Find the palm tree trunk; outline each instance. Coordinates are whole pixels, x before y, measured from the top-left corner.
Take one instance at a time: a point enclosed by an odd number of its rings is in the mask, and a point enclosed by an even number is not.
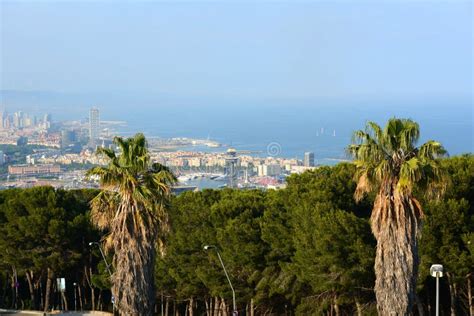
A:
[[[114,231],[118,232],[118,238],[114,239],[113,244],[115,253],[114,260],[115,272],[112,278],[113,282],[112,292],[116,300],[117,307],[121,314],[133,316],[152,316],[155,304],[154,272],[154,268],[156,253],[155,242],[156,244],[156,228],[150,227],[138,226],[134,218],[130,214],[137,212],[136,207],[125,202],[123,203],[119,218],[114,219]]]
[[[389,193],[382,192],[377,195],[371,218],[372,230],[377,240],[375,264],[374,270],[376,275],[375,290],[377,301],[377,307],[379,315],[394,315],[401,316],[410,315],[415,301],[415,292],[418,262],[418,251],[417,236],[419,229],[419,220],[421,216],[421,209],[417,201],[400,193],[395,187],[391,187]]]

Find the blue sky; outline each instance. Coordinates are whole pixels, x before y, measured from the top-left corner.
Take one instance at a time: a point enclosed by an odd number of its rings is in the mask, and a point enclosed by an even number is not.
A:
[[[103,2],[1,2],[1,44],[0,85],[2,90],[42,90],[72,93],[99,92],[142,94],[163,94],[187,96],[234,96],[266,98],[321,97],[349,98],[354,96],[377,97],[471,97],[473,87],[473,6],[472,1],[423,1],[247,2]]]

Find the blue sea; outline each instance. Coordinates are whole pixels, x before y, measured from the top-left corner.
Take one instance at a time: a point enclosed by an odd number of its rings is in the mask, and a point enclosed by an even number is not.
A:
[[[351,136],[355,130],[364,128],[367,121],[374,121],[382,125],[391,117],[410,118],[420,123],[421,135],[420,142],[433,139],[441,142],[451,155],[474,152],[474,124],[472,96],[447,98],[424,97],[375,99],[362,97],[345,99],[325,98],[301,99],[224,98],[159,96],[152,97],[104,94],[96,95],[81,94],[75,95],[2,93],[2,102],[9,112],[20,110],[41,113],[48,112],[53,115],[53,120],[80,119],[87,118],[89,109],[93,106],[100,108],[101,120],[122,120],[127,122],[127,126],[119,129],[121,135],[131,135],[137,132],[143,132],[146,136],[169,137],[184,137],[215,140],[226,146],[217,149],[197,148],[192,149],[222,151],[231,146],[239,150],[253,151],[262,156],[274,155],[302,159],[305,151],[311,151],[315,153],[316,162],[322,164],[333,164],[348,158],[345,149],[351,142]]]
[[[420,143],[430,139],[440,141],[446,148],[450,155],[454,155],[474,151],[473,138],[473,114],[472,106],[468,104],[449,105],[439,104],[396,104],[385,102],[380,104],[364,103],[338,103],[327,101],[313,104],[255,104],[211,106],[194,106],[168,107],[138,111],[132,115],[118,112],[108,115],[105,109],[103,116],[115,119],[126,119],[129,125],[120,131],[124,136],[140,131],[149,136],[172,137],[208,138],[240,150],[252,151],[257,155],[263,156],[276,155],[284,157],[302,159],[305,151],[311,151],[315,153],[316,162],[320,164],[334,164],[342,160],[348,159],[345,149],[351,142],[352,135],[355,130],[364,128],[367,121],[374,121],[382,125],[391,117],[411,118],[420,124],[421,132]],[[199,148],[203,150],[223,150],[221,149]]]

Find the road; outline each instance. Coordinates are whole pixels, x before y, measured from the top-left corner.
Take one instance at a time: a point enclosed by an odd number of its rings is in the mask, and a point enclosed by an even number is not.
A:
[[[102,312],[72,312],[60,313],[56,312],[52,313],[46,313],[35,311],[20,311],[4,310],[0,310],[0,315],[24,316],[87,316],[112,316],[112,313]]]

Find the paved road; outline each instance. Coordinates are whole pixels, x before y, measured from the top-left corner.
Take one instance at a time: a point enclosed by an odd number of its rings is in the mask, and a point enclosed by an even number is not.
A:
[[[44,314],[40,312],[26,311],[24,312],[18,311],[0,310],[0,315],[6,315],[23,316],[43,316]]]
[[[0,315],[8,315],[23,316],[30,316],[34,314],[26,313],[16,313],[4,312],[0,312]],[[38,313],[37,315],[39,315]]]
[[[64,313],[49,313],[45,314],[41,312],[25,311],[24,312],[20,311],[14,312],[16,311],[10,311],[0,310],[0,315],[24,316],[45,316],[43,315],[52,316],[82,316],[86,315],[91,316],[107,316],[112,315],[112,313],[100,312],[92,312],[76,313],[72,312]]]

